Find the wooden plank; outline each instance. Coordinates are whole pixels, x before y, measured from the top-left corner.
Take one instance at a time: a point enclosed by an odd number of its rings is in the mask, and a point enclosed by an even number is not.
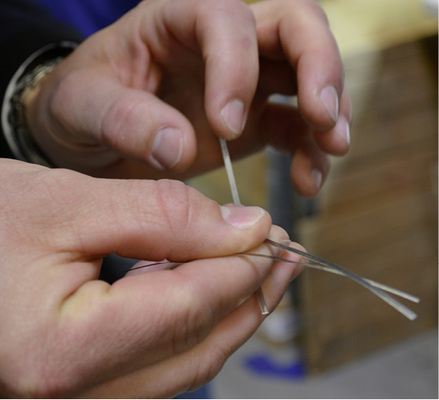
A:
[[[414,192],[430,191],[434,195],[437,191],[437,160],[436,139],[432,138],[424,141],[421,146],[406,147],[401,151],[381,156],[372,157],[368,162],[360,162],[354,165],[343,165],[333,171],[334,179],[329,179],[322,192],[318,206],[322,214],[332,214],[345,211],[345,207],[356,207],[363,208],[378,202],[384,202],[388,198],[393,196],[402,197]]]
[[[359,57],[347,63],[347,72],[355,75],[348,83],[354,86],[354,106],[357,111],[352,132],[352,149],[346,157],[335,160],[332,171],[317,203],[318,212],[314,217],[301,219],[298,225],[299,239],[310,252],[340,264],[361,275],[419,296],[422,302],[412,308],[420,315],[415,322],[410,322],[381,300],[348,279],[318,271],[306,271],[299,281],[299,286],[304,328],[302,338],[310,371],[316,373],[342,364],[407,337],[437,326],[438,302],[437,161],[437,81],[426,62],[419,43],[411,43],[368,58]]]
[[[375,243],[384,243],[408,227],[417,224],[430,231],[435,229],[437,217],[434,213],[435,200],[431,193],[423,193],[400,199],[396,198],[386,204],[371,208],[364,209],[360,212],[356,209],[349,209],[343,214],[323,215],[321,218],[317,217],[302,221],[298,226],[301,233],[301,239],[309,251],[317,250],[323,257],[336,252],[347,254],[369,250]]]

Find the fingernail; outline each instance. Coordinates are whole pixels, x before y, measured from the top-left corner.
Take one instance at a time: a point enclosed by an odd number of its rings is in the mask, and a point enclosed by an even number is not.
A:
[[[310,172],[310,175],[316,186],[317,190],[319,190],[321,186],[323,177],[322,172],[316,169],[315,169]]]
[[[183,148],[183,138],[182,133],[180,130],[172,128],[166,128],[160,131],[159,131],[154,140],[152,146],[151,161],[158,169],[171,169],[180,161]]]
[[[221,212],[224,219],[226,221],[233,226],[237,228],[248,228],[256,224],[264,215],[266,211],[259,207],[233,207],[221,206]]]
[[[322,90],[320,94],[320,98],[325,107],[333,120],[337,122],[338,116],[338,111],[339,105],[338,94],[336,90],[333,86],[327,86]]]
[[[336,133],[349,145],[350,143],[350,128],[349,124],[344,116],[340,116],[335,128]]]
[[[243,131],[244,125],[244,105],[242,101],[236,99],[229,102],[221,111],[221,115],[227,126],[230,131],[237,135]]]

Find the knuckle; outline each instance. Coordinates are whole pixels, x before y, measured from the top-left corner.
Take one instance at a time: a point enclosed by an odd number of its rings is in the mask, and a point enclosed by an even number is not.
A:
[[[190,188],[182,182],[171,180],[161,180],[157,182],[157,203],[160,208],[162,217],[170,231],[179,235],[184,235],[190,229],[191,225],[192,216],[195,210],[195,206],[191,188]]]
[[[209,340],[209,336],[220,320],[231,312],[229,300],[213,294],[211,285],[207,285],[204,279],[184,269],[175,269],[173,273],[174,283],[171,296],[173,302],[176,306],[169,309],[174,311],[172,315],[168,315],[165,319],[175,321],[171,329],[164,327],[163,335],[167,335],[173,346],[173,354],[179,354],[195,347]],[[197,383],[203,383],[211,379],[219,370],[233,351],[233,342],[212,340],[207,352],[203,354],[203,359],[200,365],[200,372]]]
[[[193,378],[191,386],[188,389],[188,391],[193,391],[204,385],[212,380],[217,375],[224,365],[227,360],[233,352],[232,350],[224,349],[220,346],[211,346],[208,351],[205,352],[205,357],[199,365],[197,370]]]
[[[181,277],[182,284],[176,298],[178,302],[178,312],[174,319],[179,322],[173,325],[172,336],[172,342],[174,346],[174,354],[178,354],[192,348],[206,337],[214,326],[214,319],[215,311],[206,301],[205,292],[203,295],[203,290],[196,286],[190,278]]]
[[[103,116],[99,131],[99,135],[104,143],[116,148],[124,148],[128,133],[135,131],[135,128],[142,125],[142,103],[125,97],[115,96],[114,100],[108,106]],[[130,141],[134,140],[139,135],[130,135]]]

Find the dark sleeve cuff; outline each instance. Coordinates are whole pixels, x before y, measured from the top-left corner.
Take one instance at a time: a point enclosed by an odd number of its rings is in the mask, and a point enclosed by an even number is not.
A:
[[[31,55],[37,52],[42,48],[50,44],[68,41],[79,43],[83,40],[82,35],[77,32],[72,28],[56,21],[42,8],[35,6],[35,3],[21,0],[16,0],[12,1],[0,1],[0,52],[2,60],[0,64],[0,104],[3,104],[7,88],[15,74]],[[5,139],[3,130],[0,131],[0,157],[15,158]]]

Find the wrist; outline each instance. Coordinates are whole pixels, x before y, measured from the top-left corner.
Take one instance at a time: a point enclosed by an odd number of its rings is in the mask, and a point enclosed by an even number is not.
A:
[[[50,167],[52,164],[49,159],[42,151],[36,143],[31,135],[26,116],[26,106],[34,100],[40,84],[47,75],[66,57],[76,48],[77,44],[72,42],[62,42],[54,44],[48,45],[31,55],[20,67],[14,75],[7,88],[2,107],[1,122],[6,141],[12,152],[17,159]]]

